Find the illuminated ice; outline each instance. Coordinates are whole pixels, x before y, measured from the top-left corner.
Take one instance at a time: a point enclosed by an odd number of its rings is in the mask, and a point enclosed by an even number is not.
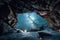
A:
[[[45,28],[49,27],[49,25],[47,21],[43,18],[40,16],[35,13],[37,12],[28,12],[24,13],[18,14],[17,19],[18,17],[18,22],[16,26],[16,28],[24,30],[26,29],[29,30],[34,29],[38,29],[39,27],[46,26],[43,28]],[[50,28],[48,28],[48,29],[49,29]]]

